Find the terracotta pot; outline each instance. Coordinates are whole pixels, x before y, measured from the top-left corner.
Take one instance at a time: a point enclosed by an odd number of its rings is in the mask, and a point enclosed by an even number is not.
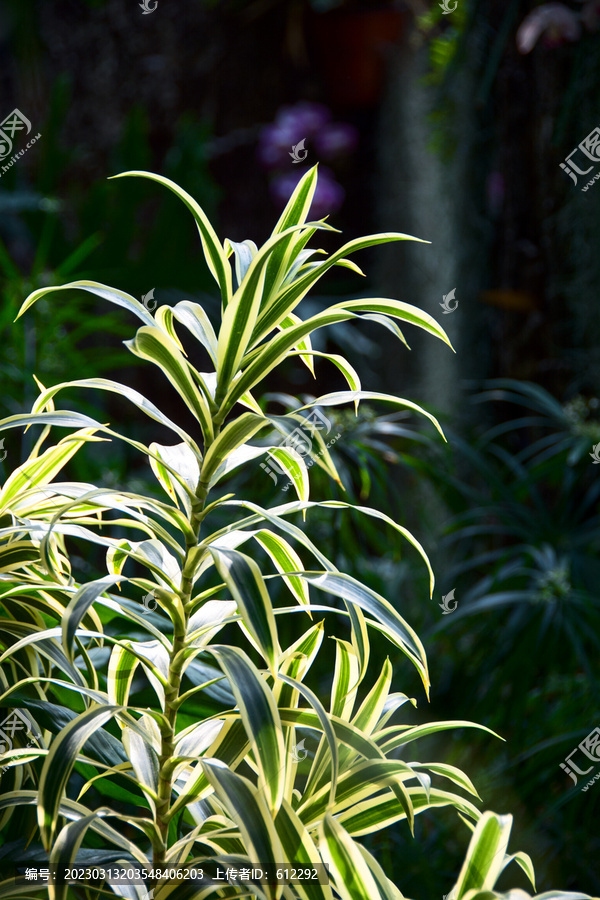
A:
[[[376,104],[380,96],[384,81],[385,67],[384,50],[387,45],[397,42],[402,32],[404,14],[396,10],[383,8],[370,11],[337,11],[313,16],[313,27],[314,45],[318,63],[328,91],[328,98],[332,105],[351,107],[367,107]]]

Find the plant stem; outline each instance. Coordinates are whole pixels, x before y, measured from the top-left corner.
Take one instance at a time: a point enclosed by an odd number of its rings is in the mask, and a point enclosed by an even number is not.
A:
[[[188,568],[191,553],[198,545],[207,497],[210,489],[207,483],[199,481],[196,491],[196,502],[193,506],[190,521],[193,532],[193,539],[186,537],[186,550],[182,573],[181,590],[179,595],[183,606],[183,620],[179,616],[173,617],[174,626],[173,641],[169,658],[168,681],[165,691],[165,710],[166,722],[161,723],[161,748],[159,758],[159,774],[156,809],[156,824],[160,840],[155,842],[153,850],[153,868],[165,868],[168,849],[169,814],[171,805],[173,768],[171,762],[175,748],[176,727],[179,704],[186,637],[190,612],[190,603],[193,587],[193,577]],[[215,438],[220,430],[220,424],[215,429]]]

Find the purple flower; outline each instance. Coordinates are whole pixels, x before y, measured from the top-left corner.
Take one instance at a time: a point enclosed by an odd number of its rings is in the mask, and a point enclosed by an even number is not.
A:
[[[288,155],[292,147],[303,139],[310,140],[326,126],[331,117],[329,110],[324,105],[308,102],[301,102],[292,106],[282,107],[279,111],[274,122],[266,126],[261,130],[257,152],[260,161],[266,168],[274,168],[286,166],[290,163]]]
[[[358,141],[358,133],[355,127],[347,123],[328,123],[315,136],[315,144],[318,154],[325,159],[331,159],[350,152],[356,148]]]
[[[331,171],[326,167],[320,167],[317,185],[310,211],[310,219],[319,219],[338,210],[342,205],[345,195],[344,189],[336,180]],[[281,208],[286,204],[301,178],[307,170],[299,171],[296,170],[276,175],[271,181],[270,188],[273,199]]]
[[[280,128],[292,134],[296,142],[304,137],[309,138],[317,134],[331,120],[331,114],[327,107],[321,104],[303,101],[289,107],[282,107],[277,116],[276,123]]]
[[[282,129],[276,124],[270,124],[263,128],[260,135],[257,151],[258,158],[263,165],[268,168],[275,168],[285,165],[289,160],[288,154],[292,145],[298,142],[293,140],[290,136],[289,131]]]

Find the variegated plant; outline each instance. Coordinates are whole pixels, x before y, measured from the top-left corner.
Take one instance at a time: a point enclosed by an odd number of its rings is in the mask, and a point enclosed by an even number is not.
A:
[[[374,680],[368,676],[370,628],[382,633],[414,664],[428,693],[428,662],[419,638],[390,602],[332,564],[309,537],[311,508],[348,508],[349,503],[310,500],[307,458],[280,440],[304,422],[304,411],[368,399],[399,405],[437,420],[410,401],[363,390],[357,372],[343,357],[313,350],[310,334],[323,326],[361,317],[379,323],[405,343],[397,322],[411,323],[449,344],[445,331],[427,314],[406,303],[382,298],[342,301],[303,321],[297,307],[323,274],[336,265],[361,272],[347,256],[360,248],[411,237],[386,233],[351,241],[330,256],[306,247],[318,230],[331,229],[324,221],[306,222],[318,176],[314,168],[301,180],[268,241],[259,249],[250,241],[221,243],[201,208],[185,191],[161,176],[139,171],[124,174],[152,179],[177,194],[194,216],[208,267],[221,291],[222,315],[216,331],[200,304],[187,301],[150,311],[130,295],[98,283],[82,282],[34,291],[22,306],[21,315],[41,297],[57,291],[81,289],[125,308],[142,321],[128,349],[163,371],[198,423],[189,434],[141,393],[108,379],[84,379],[41,389],[31,412],[2,419],[0,429],[43,426],[31,456],[7,478],[0,494],[0,703],[27,711],[43,733],[35,746],[14,747],[3,754],[1,825],[16,843],[14,855],[46,866],[117,863],[142,869],[248,867],[267,862],[329,865],[330,882],[281,885],[165,882],[88,888],[55,884],[43,890],[11,877],[0,883],[0,898],[118,895],[142,899],[153,886],[154,900],[244,896],[356,900],[403,897],[359,839],[390,825],[404,828],[409,840],[415,815],[437,806],[453,806],[474,832],[455,884],[447,886],[452,900],[495,897],[494,883],[511,858],[533,879],[531,862],[525,854],[506,855],[511,818],[481,811],[459,791],[478,796],[469,778],[453,765],[411,761],[418,738],[471,723],[443,722],[417,726],[388,723],[409,697],[392,691],[392,667],[387,659]],[[163,499],[86,484],[54,480],[68,460],[90,441],[122,439],[145,457],[164,492]],[[280,417],[264,412],[254,393],[266,375],[293,355],[312,371],[317,356],[332,362],[345,376],[349,390],[325,395]],[[174,445],[143,444],[83,414],[54,408],[61,390],[80,387],[116,392],[174,434]],[[267,509],[222,487],[236,467],[258,464],[268,456],[290,477],[298,498]],[[320,698],[308,684],[311,667],[336,616],[349,622],[351,641],[337,639],[330,698]],[[73,569],[71,541],[90,542],[106,549],[106,575],[86,583]],[[289,648],[280,646],[277,620],[286,615],[300,626],[306,614],[308,627]],[[384,521],[419,552],[434,579],[424,549],[408,531],[375,509],[356,507],[362,514]],[[336,480],[339,475],[318,429],[312,460]],[[202,347],[210,371],[199,372],[188,360],[181,331]],[[288,589],[290,605],[274,607],[268,588],[276,578]],[[298,751],[300,734],[312,736],[316,750],[309,757]],[[235,622],[236,644],[215,642],[220,631]],[[58,427],[70,429],[66,437],[44,450],[43,445]],[[357,693],[364,684],[373,684],[361,703]]]

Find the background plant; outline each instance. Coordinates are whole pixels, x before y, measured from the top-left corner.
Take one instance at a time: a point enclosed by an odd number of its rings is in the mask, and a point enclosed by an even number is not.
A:
[[[314,350],[310,336],[319,327],[357,318],[378,322],[404,341],[396,320],[413,324],[448,343],[446,334],[429,315],[404,302],[380,298],[342,301],[303,321],[296,311],[307,291],[335,264],[360,272],[346,256],[363,247],[408,237],[399,233],[355,239],[323,260],[306,244],[326,222],[306,222],[318,178],[314,168],[302,179],[266,244],[220,242],[205,214],[191,196],[165,177],[141,171],[124,173],[160,182],[183,201],[196,221],[207,265],[221,292],[221,318],[216,331],[202,306],[189,300],[158,308],[153,315],[131,295],[89,280],[35,290],[22,306],[21,314],[49,293],[79,289],[128,309],[144,323],[126,345],[135,356],[160,368],[188,410],[184,428],[140,392],[110,379],[86,378],[41,388],[30,413],[5,417],[0,428],[43,427],[28,459],[6,479],[0,497],[3,703],[28,709],[43,732],[39,747],[7,751],[9,788],[0,799],[3,827],[19,837],[4,845],[4,858],[57,863],[123,861],[148,869],[181,863],[205,868],[287,860],[306,865],[329,863],[331,885],[294,885],[283,890],[289,897],[400,898],[400,892],[357,838],[404,820],[412,832],[415,815],[439,806],[453,806],[474,833],[450,894],[453,899],[497,896],[495,883],[513,858],[533,882],[532,863],[525,854],[506,854],[512,818],[480,811],[456,789],[478,796],[468,777],[454,765],[405,759],[418,739],[470,723],[444,721],[418,726],[388,723],[410,696],[391,691],[392,665],[386,659],[374,682],[368,674],[371,628],[410,659],[428,695],[429,676],[424,647],[411,627],[387,599],[332,564],[303,528],[313,509],[353,509],[391,528],[422,556],[433,591],[433,575],[425,552],[413,534],[376,509],[335,500],[310,501],[307,460],[280,440],[298,428],[308,410],[367,400],[391,403],[424,415],[440,430],[436,418],[410,401],[362,390],[358,373],[343,357]],[[121,440],[144,456],[164,493],[163,497],[54,478],[84,446],[106,439]],[[298,356],[311,371],[322,358],[340,369],[350,389],[322,396],[280,416],[265,411],[254,398],[254,389],[288,356]],[[160,427],[160,439],[146,445],[85,414],[55,408],[55,397],[73,388],[109,391],[131,402]],[[298,499],[267,508],[227,491],[221,484],[237,466],[256,464],[266,454],[290,474]],[[345,638],[337,637],[329,701],[321,701],[307,679],[331,612],[346,622]],[[72,547],[106,554],[102,578],[82,579],[72,565]],[[221,881],[205,886],[161,884],[154,897],[188,898],[224,889]],[[300,613],[312,623],[282,650],[277,620]],[[338,482],[340,477],[318,429],[312,463]],[[52,900],[111,891],[55,885],[48,888]],[[40,895],[25,882],[0,884],[0,897]],[[293,605],[273,606],[271,582],[284,582]],[[315,741],[304,767],[294,751],[305,732]],[[278,898],[281,888],[253,883],[252,894]],[[71,429],[61,442],[41,449],[56,427]],[[143,897],[143,885],[112,889],[123,896]],[[148,614],[139,600],[151,594],[158,607]],[[262,431],[272,436],[268,446],[252,443]],[[186,352],[179,330],[197,342]],[[164,444],[163,432],[177,435],[177,444]],[[247,891],[230,886],[227,897]],[[232,415],[237,403],[247,411]]]
[[[584,876],[598,892],[597,873],[581,859],[580,849],[592,826],[598,800],[579,791],[558,766],[568,752],[594,728],[600,714],[596,660],[598,653],[598,478],[589,455],[600,437],[596,398],[576,396],[561,402],[537,384],[498,378],[479,386],[471,401],[477,405],[477,424],[457,431],[445,425],[449,443],[443,452],[424,433],[418,454],[401,437],[391,442],[398,461],[394,479],[401,494],[411,496],[418,511],[407,524],[426,535],[435,569],[443,574],[437,598],[455,588],[458,607],[451,615],[441,616],[436,603],[426,610],[418,599],[419,573],[407,574],[406,566],[392,565],[380,590],[401,592],[417,630],[426,632],[441,660],[440,675],[432,701],[433,715],[472,716],[502,734],[507,743],[486,748],[451,744],[450,760],[468,769],[477,764],[486,795],[493,806],[511,799],[510,806],[520,810],[516,828],[519,842],[543,861],[545,886],[558,877],[559,867],[571,860],[567,885],[575,889]],[[440,837],[432,851],[440,868],[447,868],[447,854],[438,849],[445,839]],[[438,754],[442,746],[433,738],[427,750]]]

